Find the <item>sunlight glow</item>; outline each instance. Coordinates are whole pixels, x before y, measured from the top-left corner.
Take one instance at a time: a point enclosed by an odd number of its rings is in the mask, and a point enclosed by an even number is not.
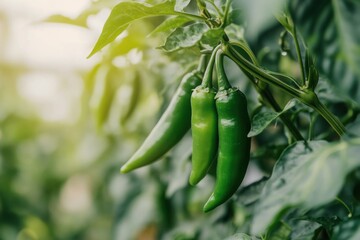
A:
[[[18,90],[21,95],[31,103],[32,103],[42,118],[47,121],[64,121],[71,122],[76,121],[79,113],[79,106],[73,104],[79,101],[81,90],[81,82],[77,78],[71,79],[70,77],[65,80],[56,75],[49,73],[35,72],[33,73],[25,74],[18,79]]]

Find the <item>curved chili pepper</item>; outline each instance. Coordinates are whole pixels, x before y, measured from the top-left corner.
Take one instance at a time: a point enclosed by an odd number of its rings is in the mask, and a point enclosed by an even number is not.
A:
[[[193,91],[191,99],[192,117],[192,121],[191,125],[193,142],[192,159],[192,168],[189,181],[190,185],[195,185],[204,178],[209,168],[217,153],[217,117],[215,101],[215,92],[207,87],[199,86]]]
[[[222,55],[221,50],[217,54],[217,67],[219,91],[216,96],[216,106],[218,117],[219,150],[218,157],[216,181],[214,191],[205,205],[203,209],[206,212],[210,211],[226,201],[235,193],[242,181],[245,175],[249,161],[250,153],[250,138],[246,137],[250,129],[250,121],[247,109],[247,101],[245,95],[239,90],[230,86],[223,68]]]
[[[204,178],[211,164],[216,156],[218,143],[217,124],[217,117],[215,101],[215,92],[212,88],[212,73],[216,54],[218,47],[213,52],[206,69],[202,83],[202,85],[197,87],[193,92],[191,98],[192,119],[191,123],[192,137],[193,141],[192,150],[192,168],[189,181],[190,185],[195,185]]]
[[[138,70],[135,70],[133,78],[131,84],[131,93],[127,107],[122,113],[120,117],[120,123],[123,125],[127,123],[128,121],[132,116],[134,112],[134,111],[139,103],[140,98],[140,94],[142,91],[141,79],[140,74]]]
[[[192,90],[201,83],[201,78],[198,70],[187,74],[183,78],[176,92],[169,105],[162,116],[139,149],[135,153],[126,164],[121,167],[121,173],[126,173],[143,166],[147,165],[156,161],[174,146],[178,143],[190,128],[191,124],[191,110],[190,101]]]
[[[108,65],[100,65],[96,70],[94,77],[95,78],[94,87],[90,101],[90,107],[94,115],[96,128],[98,130],[100,130],[107,120],[110,113],[111,106],[113,102],[117,88],[116,83],[116,79],[114,79],[112,74],[114,70],[112,66]]]

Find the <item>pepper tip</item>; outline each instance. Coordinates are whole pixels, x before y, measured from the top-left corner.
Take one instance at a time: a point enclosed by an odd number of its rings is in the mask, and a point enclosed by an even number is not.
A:
[[[123,165],[120,169],[120,173],[124,174],[129,172],[131,170],[129,169],[128,169],[127,165]]]
[[[200,181],[202,179],[195,178],[193,174],[191,174],[189,179],[189,183],[192,187],[193,186],[197,185]]]
[[[205,204],[203,208],[203,212],[207,213],[208,212],[212,210],[218,206],[218,205],[215,200],[214,194],[213,193]]]

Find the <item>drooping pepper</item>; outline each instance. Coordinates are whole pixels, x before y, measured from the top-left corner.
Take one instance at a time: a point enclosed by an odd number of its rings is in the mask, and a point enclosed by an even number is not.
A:
[[[218,82],[219,90],[216,96],[216,106],[218,117],[219,150],[218,157],[215,188],[209,199],[203,208],[204,212],[208,212],[227,201],[235,192],[243,180],[248,166],[250,153],[250,138],[246,137],[250,129],[250,121],[247,109],[247,101],[245,95],[238,89],[231,87],[226,76],[223,66],[223,56],[220,50],[217,54],[216,64],[218,76]]]
[[[116,92],[117,86],[116,87],[117,81],[114,77],[114,72],[115,70],[113,66],[107,64],[101,65],[96,67],[94,75],[94,87],[90,101],[90,107],[93,113],[96,127],[99,132],[105,123],[107,121]]]
[[[212,88],[212,74],[216,51],[214,50],[207,67],[204,76],[201,86],[198,86],[193,92],[191,98],[192,120],[191,127],[193,143],[192,152],[192,168],[189,181],[190,185],[195,185],[204,178],[208,170],[216,156],[218,143],[217,124],[217,117],[215,101],[215,92]]]
[[[192,90],[197,86],[201,84],[201,73],[197,70],[185,75],[181,81],[180,85],[177,90],[169,105],[162,116],[148,136],[140,147],[130,159],[121,168],[121,173],[126,173],[138,168],[154,162],[160,158],[182,139],[182,138],[190,128],[191,124],[191,110],[190,101]]]

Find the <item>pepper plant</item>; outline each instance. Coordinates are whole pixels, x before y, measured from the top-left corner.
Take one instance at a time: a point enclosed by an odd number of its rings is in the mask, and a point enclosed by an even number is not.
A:
[[[360,86],[359,31],[352,26],[359,21],[360,4],[356,1],[285,1],[271,17],[270,25],[249,37],[252,18],[245,14],[256,4],[225,0],[168,0],[164,1],[121,1],[114,6],[90,55],[104,55],[99,64],[114,67],[113,62],[118,56],[122,56],[136,49],[146,55],[142,61],[146,63],[154,52],[161,55],[157,64],[169,60],[185,69],[182,79],[171,100],[164,102],[162,114],[151,132],[144,133],[144,141],[130,159],[121,163],[121,172],[135,174],[140,166],[162,185],[162,202],[175,212],[164,217],[169,224],[159,225],[158,239],[356,239],[360,236],[359,189],[359,160],[357,156],[360,152],[359,123],[356,119],[359,112]],[[117,85],[109,86],[109,81],[103,81],[104,86],[97,87],[97,83],[89,87],[92,94],[94,114],[99,129],[103,128],[114,102],[113,98]],[[126,131],[126,124],[139,110],[138,100],[143,92],[137,91],[150,81],[144,74],[138,74],[140,63],[134,63],[127,71],[131,73],[129,78],[137,79],[137,84],[128,98],[130,106],[122,114],[122,129]],[[149,23],[153,26],[146,39],[131,38],[133,30]],[[242,183],[245,177],[251,177],[252,169],[261,169],[261,174],[257,181]],[[201,202],[194,205],[191,197],[204,191],[208,194],[200,194]],[[206,229],[201,223],[216,224],[213,230]],[[156,74],[167,71],[164,62]],[[180,183],[172,184],[173,178],[181,178]],[[181,200],[186,210],[175,204]],[[186,228],[186,221],[197,223]],[[128,37],[132,40],[126,45],[122,44]],[[191,143],[193,151],[184,151]],[[146,166],[157,161],[156,166]]]

